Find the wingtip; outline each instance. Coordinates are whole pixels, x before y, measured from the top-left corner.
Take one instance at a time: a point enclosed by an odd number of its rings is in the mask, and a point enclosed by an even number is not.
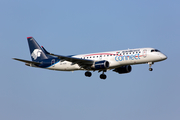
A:
[[[19,60],[16,58],[11,58],[14,60]]]

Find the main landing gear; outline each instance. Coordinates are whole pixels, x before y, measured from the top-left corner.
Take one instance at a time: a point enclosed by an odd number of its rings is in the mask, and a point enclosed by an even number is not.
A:
[[[102,71],[104,72],[100,75],[100,78],[105,80],[107,77],[104,73],[106,71]],[[85,73],[86,78],[87,77],[91,77],[92,75],[92,73],[88,71],[86,72]]]
[[[153,68],[151,68],[152,64],[155,64],[152,62],[148,62],[149,66],[149,71],[153,71]]]
[[[100,76],[100,78],[105,80],[107,77],[103,72]]]
[[[100,78],[105,80],[107,77],[107,76],[103,73],[107,71],[105,69],[102,74],[101,73]],[[99,72],[100,72],[100,71],[99,70]]]
[[[92,75],[92,73],[88,71],[86,72],[85,73],[86,78],[87,77],[91,77]]]

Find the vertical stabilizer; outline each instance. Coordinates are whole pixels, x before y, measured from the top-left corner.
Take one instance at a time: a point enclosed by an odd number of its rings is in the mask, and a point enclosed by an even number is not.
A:
[[[30,56],[31,54],[32,61],[40,61],[45,59],[49,59],[48,58],[44,52],[44,51],[35,40],[33,37],[27,37],[28,42],[30,51]]]

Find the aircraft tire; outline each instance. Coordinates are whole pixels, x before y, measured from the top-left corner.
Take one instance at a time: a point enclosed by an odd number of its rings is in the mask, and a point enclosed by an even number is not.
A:
[[[100,77],[100,78],[105,80],[107,77],[105,74],[101,74]]]
[[[153,68],[149,68],[149,71],[153,71]]]
[[[86,78],[87,77],[91,77],[92,75],[92,73],[88,71],[86,72],[85,73]]]

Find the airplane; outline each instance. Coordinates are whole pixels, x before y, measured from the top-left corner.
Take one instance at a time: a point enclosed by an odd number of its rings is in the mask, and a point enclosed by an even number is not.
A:
[[[106,70],[112,70],[115,72],[120,73],[118,74],[130,73],[132,69],[131,65],[140,64],[149,64],[149,71],[151,71],[154,69],[150,67],[156,62],[162,61],[167,59],[167,56],[162,53],[157,49],[151,48],[141,48],[133,49],[121,50],[105,52],[96,53],[73,55],[66,56],[54,54],[47,51],[44,47],[39,45],[33,37],[27,37],[27,40],[29,45],[30,53],[32,61],[15,58],[12,59],[17,60],[25,63],[25,65],[33,67],[42,68],[51,70],[64,71],[68,71],[85,70],[85,76],[87,77],[91,77],[92,75],[91,71],[95,71],[102,72],[100,76],[100,78],[105,80],[108,77],[103,73],[108,71]]]

